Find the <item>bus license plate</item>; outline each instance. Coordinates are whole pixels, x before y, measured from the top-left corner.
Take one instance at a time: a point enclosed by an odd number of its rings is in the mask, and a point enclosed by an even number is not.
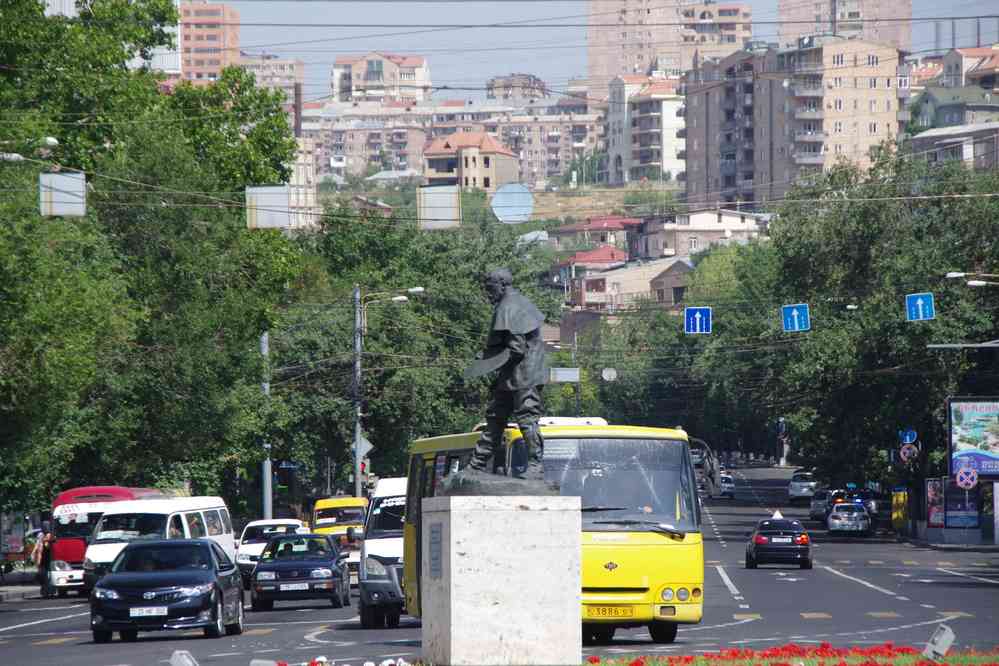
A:
[[[168,611],[167,607],[134,607],[130,609],[130,617],[143,617],[166,616]]]
[[[622,606],[587,606],[587,617],[632,617],[634,613],[632,607]]]

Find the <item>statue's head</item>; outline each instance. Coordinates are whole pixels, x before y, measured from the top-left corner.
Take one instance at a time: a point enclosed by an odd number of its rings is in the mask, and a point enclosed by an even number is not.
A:
[[[500,268],[490,271],[487,275],[484,282],[484,286],[489,300],[494,305],[500,302],[507,291],[512,285],[512,275],[508,268]]]

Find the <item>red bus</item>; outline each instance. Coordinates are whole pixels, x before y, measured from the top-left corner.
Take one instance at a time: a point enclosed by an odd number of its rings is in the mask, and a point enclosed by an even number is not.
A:
[[[172,497],[171,493],[155,489],[112,486],[88,486],[66,490],[58,494],[52,503],[52,521],[55,538],[52,548],[50,567],[48,575],[49,589],[64,597],[73,588],[86,594],[83,572],[83,562],[88,539],[94,527],[110,503],[127,500],[150,499]]]

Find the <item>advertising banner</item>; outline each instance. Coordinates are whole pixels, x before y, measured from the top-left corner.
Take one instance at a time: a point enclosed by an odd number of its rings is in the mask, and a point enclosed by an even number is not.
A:
[[[949,432],[948,440],[949,476],[953,478],[957,471],[963,467],[969,467],[976,470],[980,480],[999,480],[999,398],[972,397],[955,397],[948,400]]]
[[[945,527],[950,528],[968,528],[975,529],[979,528],[979,514],[978,510],[979,496],[979,489],[966,490],[959,488],[953,480],[949,480],[945,495]]]
[[[927,527],[932,527],[939,528],[945,526],[944,483],[944,479],[936,478],[926,479],[927,524]]]

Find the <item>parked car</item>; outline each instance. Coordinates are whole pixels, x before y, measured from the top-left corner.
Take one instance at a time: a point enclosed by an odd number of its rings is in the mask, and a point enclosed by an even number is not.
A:
[[[722,473],[720,477],[720,493],[721,497],[727,497],[731,499],[735,499],[735,485],[734,478],[729,474]]]
[[[827,489],[817,489],[810,500],[809,519],[825,521],[832,492]]]
[[[244,589],[249,590],[253,571],[265,546],[272,537],[284,534],[294,534],[303,531],[308,532],[304,525],[303,521],[295,519],[272,519],[252,521],[245,526],[241,535],[236,544],[237,555],[236,559],[242,578]]]
[[[272,537],[266,545],[254,570],[251,586],[251,607],[253,611],[272,610],[275,601],[318,599],[329,600],[334,609],[350,605],[350,582],[347,564],[347,552],[341,550],[332,536],[318,534],[296,534]]]
[[[772,519],[760,520],[750,535],[745,554],[745,568],[754,570],[760,564],[797,564],[802,569],[812,569],[811,540],[805,529],[798,520]]]
[[[127,544],[114,561],[108,574],[101,578],[93,589],[90,599],[91,625],[94,643],[108,643],[112,638],[112,632],[117,631],[123,641],[136,641],[139,631],[202,628],[206,637],[216,638],[224,634],[235,635],[243,632],[243,593],[239,571],[226,552],[216,542],[207,539],[185,540],[138,541]]]
[[[790,504],[803,501],[808,503],[814,494],[818,484],[813,474],[809,472],[797,472],[793,474],[788,486],[788,500]]]
[[[884,501],[879,499],[873,491],[865,489],[848,494],[846,498],[848,502],[861,505],[866,509],[872,520],[876,520],[879,516],[879,512],[883,511]]]
[[[862,505],[844,502],[833,506],[827,521],[827,528],[830,534],[837,532],[843,532],[866,535],[871,531],[872,522],[866,510]]]

